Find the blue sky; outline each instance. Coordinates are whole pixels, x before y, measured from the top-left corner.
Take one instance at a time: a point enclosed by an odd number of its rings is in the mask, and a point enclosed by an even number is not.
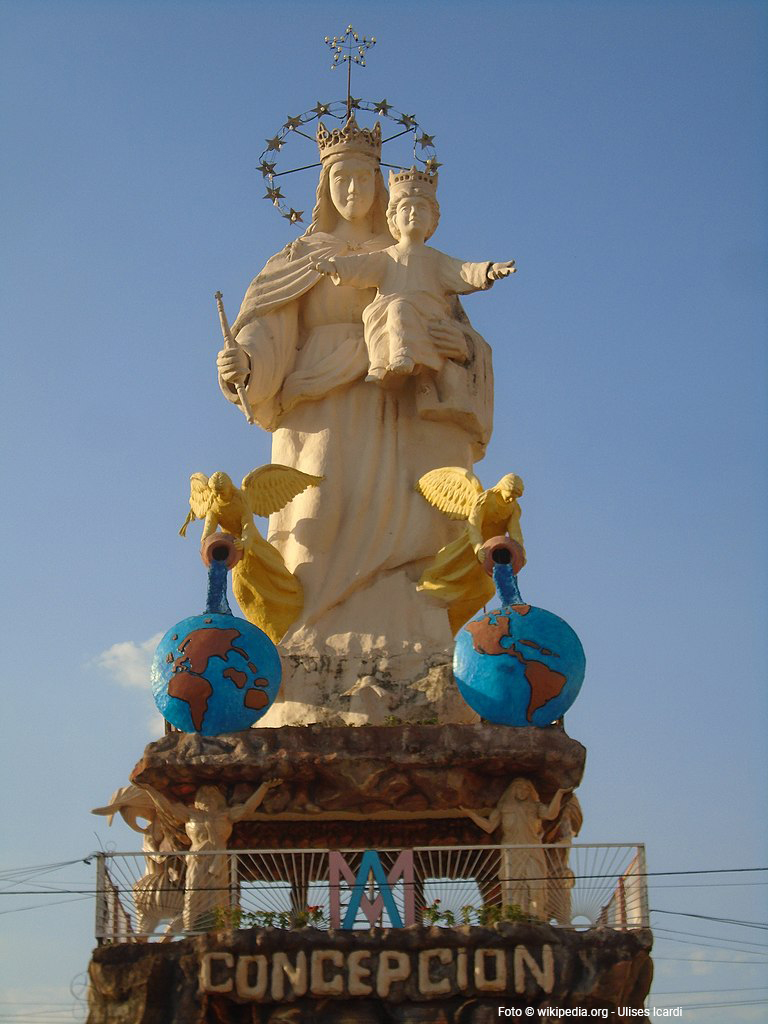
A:
[[[0,64],[3,92],[0,174],[4,256],[0,287],[5,370],[2,380],[5,563],[2,779],[3,868],[78,859],[102,843],[135,850],[137,837],[87,813],[124,782],[158,724],[138,648],[202,605],[205,582],[193,539],[180,540],[190,472],[224,469],[237,478],[269,459],[268,436],[251,429],[217,392],[213,363],[220,339],[212,293],[221,288],[232,316],[252,275],[296,233],[264,201],[258,154],[287,117],[346,94],[343,76],[331,71],[323,38],[353,24],[379,40],[352,92],[412,112],[437,142],[442,220],[433,244],[463,258],[517,259],[518,275],[465,305],[494,350],[497,395],[495,435],[478,473],[488,486],[511,470],[525,479],[523,525],[530,562],[519,580],[524,597],[565,617],[581,636],[588,658],[587,678],[566,729],[588,747],[582,841],[646,841],[651,872],[765,866],[767,497],[766,290],[766,5],[746,2],[373,3],[284,4],[2,0]],[[70,979],[86,968],[91,946],[91,906],[77,902],[5,914],[0,929],[0,1022],[33,998],[68,1003]],[[657,914],[655,923],[690,935],[657,934],[657,982],[660,1003],[739,1002],[765,997],[765,970],[741,963],[758,931]],[[762,877],[662,879],[651,893],[652,908],[766,922],[766,885],[733,885]],[[288,178],[292,206],[311,209],[314,172]],[[730,1005],[728,1024],[763,1020],[764,1006]],[[92,878],[83,864],[52,876],[59,888]],[[704,1024],[724,1020],[722,1007],[685,1011]],[[132,665],[137,685],[119,684]]]

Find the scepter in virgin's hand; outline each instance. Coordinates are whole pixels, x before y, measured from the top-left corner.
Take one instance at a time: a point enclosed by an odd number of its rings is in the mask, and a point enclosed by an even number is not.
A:
[[[223,297],[221,291],[216,291],[215,296],[224,342],[224,348],[232,350],[237,347],[236,343],[232,335],[226,314],[223,305]],[[253,424],[255,422],[246,393],[243,381],[236,381],[234,385],[242,410],[249,424]]]

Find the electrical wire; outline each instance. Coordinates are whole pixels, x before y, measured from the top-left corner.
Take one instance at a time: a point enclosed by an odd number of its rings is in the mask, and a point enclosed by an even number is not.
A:
[[[762,930],[768,930],[768,924],[759,922],[752,922],[695,913],[690,913],[659,909],[660,908],[651,908],[650,912],[655,913],[695,918],[725,924]]]
[[[686,990],[668,991],[653,993],[648,997],[652,1000],[657,996],[686,995],[719,994],[726,992],[759,991],[768,991],[768,986],[741,986],[743,987],[702,990]]]
[[[655,934],[660,932],[675,935],[684,935],[689,937],[706,939],[711,940],[720,940],[747,946],[755,946],[761,949],[768,949],[768,944],[755,942],[746,939],[696,933],[666,928],[654,925],[652,929]]]
[[[765,960],[745,960],[723,959],[691,957],[687,958],[662,955],[657,955],[654,953],[652,958],[654,962],[659,961],[670,961],[683,962],[692,964],[713,963],[732,965],[744,965],[765,967]]]

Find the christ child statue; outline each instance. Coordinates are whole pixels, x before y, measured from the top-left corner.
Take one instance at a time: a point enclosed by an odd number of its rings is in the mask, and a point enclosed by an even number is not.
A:
[[[439,207],[436,196],[437,174],[430,174],[415,167],[389,176],[389,200],[386,219],[396,244],[379,251],[318,260],[314,265],[316,271],[330,276],[335,284],[364,288],[377,287],[376,297],[363,311],[364,336],[369,362],[367,381],[380,383],[426,369],[439,370],[443,360],[431,336],[430,327],[437,321],[451,319],[450,296],[488,289],[494,281],[515,272],[515,263],[465,262],[451,257],[425,244],[439,223]]]

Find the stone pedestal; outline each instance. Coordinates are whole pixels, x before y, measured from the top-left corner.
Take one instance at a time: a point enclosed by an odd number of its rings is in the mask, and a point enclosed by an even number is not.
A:
[[[89,970],[89,1024],[390,1024],[490,1024],[500,1019],[499,1007],[524,1012],[527,1007],[593,1010],[615,1011],[619,1007],[641,1008],[651,983],[650,931],[574,930],[527,924],[500,924],[492,928],[468,927],[328,932],[311,929],[260,929],[207,935],[167,945],[104,946],[95,951]]]
[[[236,824],[230,847],[252,849],[360,847],[364,848],[491,844],[495,840],[470,820],[461,808],[493,807],[514,777],[530,778],[545,802],[558,790],[578,787],[584,770],[586,749],[555,725],[544,729],[481,725],[331,727],[319,725],[252,730],[214,738],[176,732],[148,745],[130,779],[139,785],[150,785],[173,799],[188,800],[200,785],[220,786],[232,801],[244,801],[265,779],[276,778],[282,783],[269,792],[253,819]]]

